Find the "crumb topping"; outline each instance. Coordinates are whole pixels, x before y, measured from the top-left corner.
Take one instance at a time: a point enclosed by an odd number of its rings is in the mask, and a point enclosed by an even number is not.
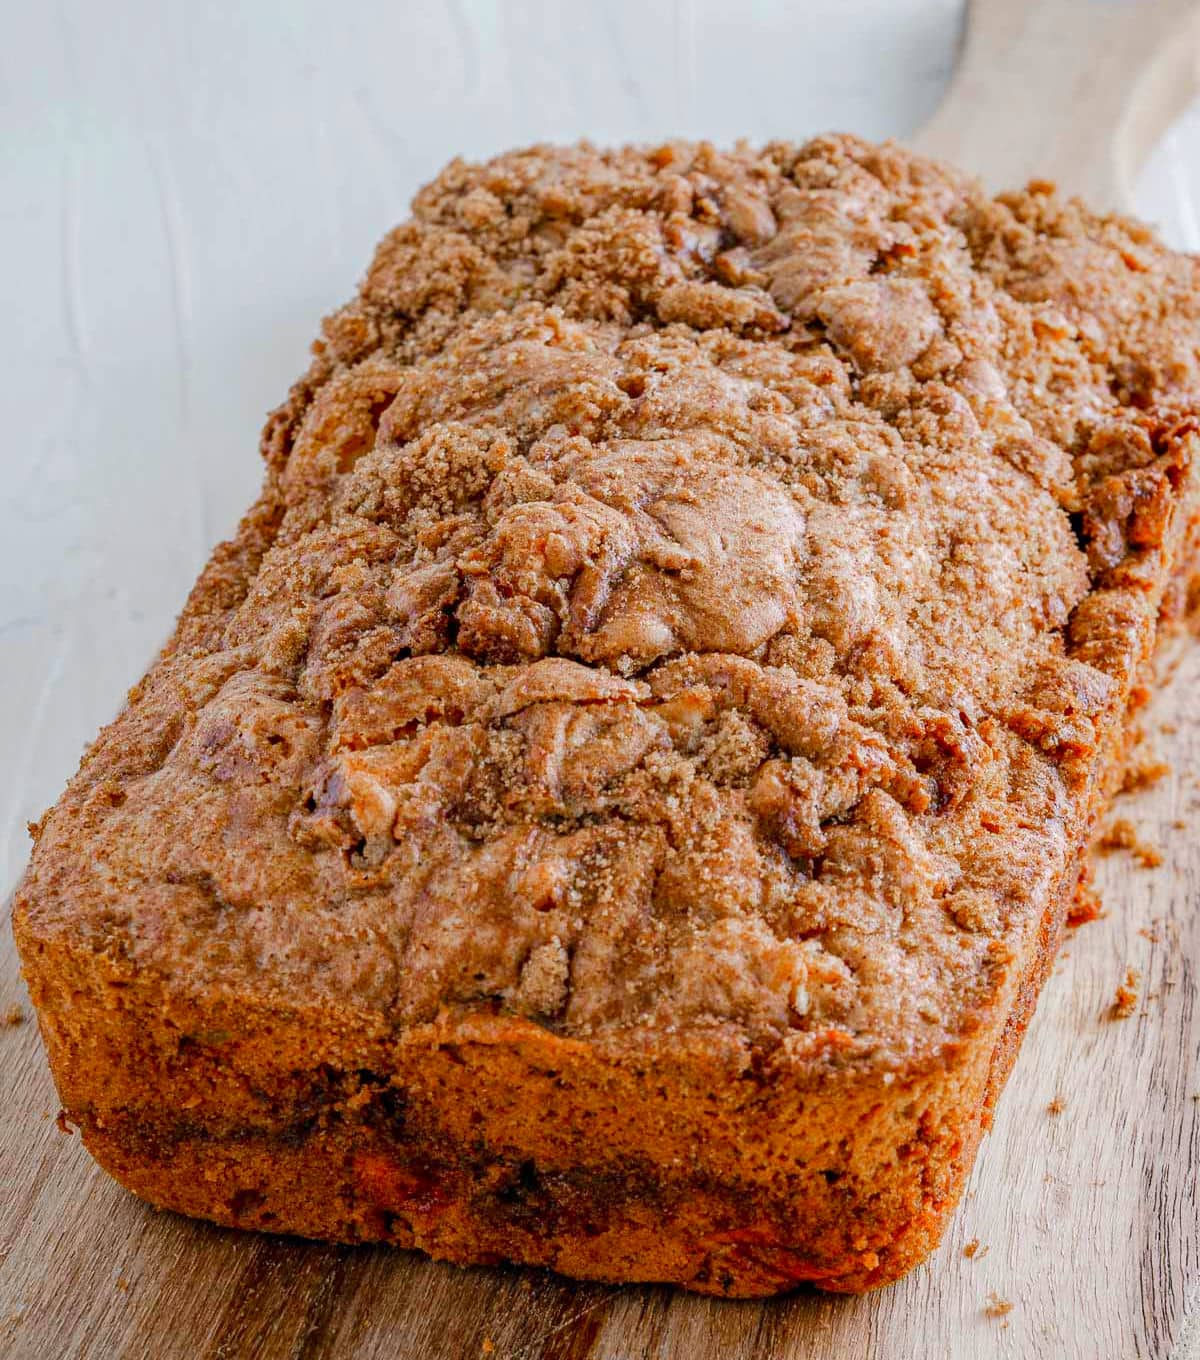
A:
[[[1129,625],[1117,592],[1130,561],[1160,546],[1185,463],[1197,383],[1196,264],[1165,251],[1137,224],[1094,216],[1038,187],[992,201],[972,181],[899,149],[830,136],[802,148],[535,149],[445,169],[381,245],[356,299],[327,320],[310,371],[267,425],[264,499],[202,577],[170,646],[43,827],[25,893],[35,913],[86,900],[93,939],[134,962],[230,987],[303,988],[413,1024],[454,1005],[499,1005],[572,1035],[713,1025],[818,1055],[922,1049],[964,1032],[1077,845],[1090,760],[1126,677],[1107,662]]]

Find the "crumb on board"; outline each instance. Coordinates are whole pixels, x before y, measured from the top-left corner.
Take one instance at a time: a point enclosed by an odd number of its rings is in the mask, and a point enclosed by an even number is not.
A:
[[[1068,910],[1067,925],[1074,928],[1098,919],[1102,916],[1102,904],[1098,895],[1090,889],[1083,889],[1077,894]]]
[[[1113,822],[1100,838],[1099,845],[1102,850],[1128,850],[1140,867],[1151,868],[1159,866],[1163,861],[1162,852],[1156,847],[1141,841],[1134,826],[1128,819],[1120,818]]]
[[[1131,967],[1127,969],[1125,980],[1117,989],[1112,1003],[1109,1008],[1109,1018],[1116,1020],[1127,1018],[1134,1013],[1138,1000],[1138,991],[1139,973]]]
[[[13,1003],[0,1014],[0,1023],[5,1028],[16,1027],[24,1024],[26,1019],[25,1012],[19,1004]]]
[[[1163,721],[1160,725],[1160,731],[1167,735],[1175,735],[1178,731],[1178,724],[1173,721]]]
[[[976,1260],[980,1260],[987,1254],[990,1249],[987,1245],[981,1245],[979,1239],[976,1237],[967,1242],[963,1248],[963,1255],[969,1259]]]
[[[1100,918],[1102,914],[1102,904],[1099,896],[1092,886],[1093,873],[1091,863],[1085,862],[1072,900],[1067,912],[1067,926],[1074,928]]]
[[[490,1355],[494,1353],[496,1348],[494,1342],[488,1337],[484,1337],[481,1346],[482,1352],[486,1355]]]
[[[121,1275],[116,1279],[116,1288],[123,1292],[129,1291],[130,1283],[129,1281],[125,1276]]]
[[[984,1310],[985,1315],[994,1318],[1002,1318],[1012,1311],[1014,1304],[998,1295],[995,1291],[990,1291]]]
[[[1129,793],[1152,786],[1168,774],[1172,768],[1168,762],[1156,759],[1143,759],[1129,764],[1125,769],[1121,789],[1122,793]]]
[[[1051,1116],[1058,1116],[1066,1109],[1066,1102],[1062,1096],[1056,1095],[1047,1106],[1047,1113]]]

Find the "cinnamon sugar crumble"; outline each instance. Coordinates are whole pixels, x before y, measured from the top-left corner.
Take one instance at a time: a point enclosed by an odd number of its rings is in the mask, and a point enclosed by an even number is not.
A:
[[[1140,979],[1140,973],[1131,967],[1127,969],[1125,980],[1117,989],[1108,1012],[1109,1018],[1113,1020],[1125,1019],[1134,1014],[1139,1000],[1138,986]]]
[[[1172,766],[1167,762],[1151,758],[1147,758],[1128,765],[1123,776],[1121,791],[1126,794],[1152,786],[1170,773]]]
[[[1127,818],[1118,818],[1112,822],[1099,841],[1100,848],[1107,851],[1118,850],[1127,850],[1142,868],[1156,868],[1163,862],[1162,852],[1156,846],[1142,841],[1134,825]]]
[[[963,1246],[963,1255],[969,1259],[976,1260],[980,1260],[988,1254],[990,1247],[986,1245],[981,1246],[980,1242],[978,1238],[972,1238]]]
[[[988,1299],[983,1311],[989,1318],[1004,1318],[1012,1311],[1014,1304],[998,1295],[994,1290],[988,1294]]]
[[[1067,926],[1072,929],[1101,918],[1104,914],[1102,900],[1092,884],[1092,874],[1090,865],[1086,865],[1067,913]],[[1060,949],[1059,957],[1064,959],[1068,955]]]
[[[1055,1117],[1061,1114],[1066,1109],[1066,1101],[1060,1096],[1056,1096],[1047,1106],[1047,1112],[1050,1116]]]
[[[126,870],[143,880],[146,835],[159,846],[162,930],[127,925],[135,952],[155,942],[202,972],[229,953],[218,926],[229,905],[253,901],[245,957],[271,956],[277,985],[317,985],[395,1008],[406,1023],[485,998],[582,1036],[617,1027],[734,1021],[761,1043],[801,1031],[835,1032],[866,1050],[911,1023],[934,1044],[987,987],[992,947],[1050,865],[1065,865],[1064,824],[1089,763],[1105,756],[1113,628],[1093,587],[1159,540],[1180,450],[1177,414],[1155,415],[1155,376],[1192,365],[1190,266],[1145,243],[1146,273],[1116,272],[1127,228],[1036,191],[991,201],[954,172],[845,137],[756,152],[671,144],[654,152],[538,149],[447,169],[379,249],[358,298],[328,320],[311,371],[268,427],[270,533],[239,597],[214,612],[202,590],[173,647],[90,757],[71,798],[92,822],[90,862],[73,871],[102,897]],[[371,959],[327,954],[330,935],[387,940]],[[164,714],[186,712],[182,740],[163,749]],[[945,964],[974,982],[945,1003]],[[60,811],[43,831],[44,858],[66,834]]]

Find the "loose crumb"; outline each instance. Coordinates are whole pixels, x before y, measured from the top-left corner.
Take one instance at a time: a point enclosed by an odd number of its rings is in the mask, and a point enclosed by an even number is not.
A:
[[[1160,724],[1160,730],[1163,734],[1170,735],[1175,735],[1178,731],[1178,724],[1172,721],[1165,721]]]
[[[963,1255],[969,1259],[975,1260],[979,1260],[986,1256],[991,1247],[984,1245],[982,1247],[978,1238],[973,1238],[963,1246]]]
[[[493,1354],[496,1348],[491,1338],[485,1337],[482,1342],[481,1349],[484,1354],[489,1355]]]
[[[1116,1020],[1128,1018],[1137,1009],[1139,972],[1128,967],[1124,983],[1117,988],[1114,998],[1109,1009],[1109,1018]]]
[[[116,1288],[123,1292],[128,1291],[130,1284],[129,1280],[124,1275],[117,1277],[116,1284]]]
[[[1047,1113],[1052,1116],[1057,1116],[1065,1110],[1066,1106],[1065,1100],[1060,1096],[1055,1096],[1047,1107]]]
[[[1093,887],[1094,875],[1094,868],[1091,860],[1085,860],[1083,864],[1073,899],[1068,909],[1067,918],[1068,927],[1074,928],[1099,918],[1103,914],[1101,899]]]
[[[5,1009],[0,1019],[0,1023],[4,1027],[16,1027],[24,1024],[26,1019],[24,1011],[19,1004],[14,1003]]]
[[[984,1311],[987,1316],[994,1318],[1002,1318],[1012,1311],[1014,1304],[1000,1296],[993,1290],[989,1295]]]
[[[1160,760],[1145,759],[1131,764],[1126,769],[1122,780],[1121,792],[1127,793],[1150,787],[1171,772],[1170,763]]]
[[[1185,830],[1187,827],[1187,822],[1182,819],[1175,819],[1172,823],[1172,828],[1176,830]]]
[[[1114,821],[1100,839],[1099,845],[1102,850],[1128,850],[1140,867],[1151,868],[1159,866],[1163,861],[1163,855],[1157,847],[1141,841],[1134,826],[1128,819],[1121,818]]]
[[[1100,918],[1102,914],[1102,905],[1100,897],[1090,886],[1081,882],[1067,913],[1067,927],[1075,928]]]

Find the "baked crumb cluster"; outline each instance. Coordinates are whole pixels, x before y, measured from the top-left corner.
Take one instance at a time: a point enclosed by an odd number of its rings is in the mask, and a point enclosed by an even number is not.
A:
[[[571,1035],[718,1025],[813,1056],[910,1055],[969,1029],[972,1005],[1035,919],[1079,838],[1077,791],[1093,752],[1095,724],[1118,691],[1088,611],[1132,551],[1156,542],[1173,485],[1172,428],[1196,393],[1196,265],[1164,251],[1133,224],[1097,218],[1042,187],[991,201],[971,181],[900,150],[832,136],[797,147],[530,150],[475,166],[455,162],[415,200],[414,217],[383,241],[357,299],[327,321],[311,370],[267,428],[268,485],[245,538],[205,573],[173,645],[93,751],[67,803],[88,818],[91,855],[45,859],[61,893],[104,903],[87,925],[112,949],[235,989],[248,974],[283,992],[301,986],[412,1024],[450,1005],[490,1001]],[[57,815],[44,837],[71,838],[76,823]]]

